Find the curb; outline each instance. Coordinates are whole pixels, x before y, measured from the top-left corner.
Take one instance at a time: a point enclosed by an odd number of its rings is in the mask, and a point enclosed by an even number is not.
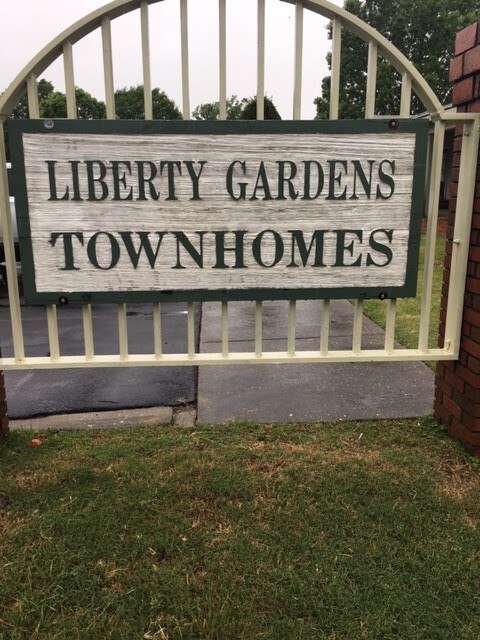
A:
[[[153,407],[146,409],[138,409],[83,413],[57,415],[15,420],[9,419],[9,427],[10,431],[21,430],[30,430],[37,431],[103,429],[119,427],[131,427],[165,425],[171,425],[181,427],[195,427],[196,411],[190,407],[174,411],[173,407]]]

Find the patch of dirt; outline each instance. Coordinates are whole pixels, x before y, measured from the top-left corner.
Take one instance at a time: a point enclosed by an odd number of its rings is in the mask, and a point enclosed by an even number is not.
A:
[[[464,461],[449,460],[447,459],[440,464],[440,471],[445,479],[444,483],[440,490],[443,494],[458,502],[462,501],[472,493],[480,488],[480,476],[468,465]]]

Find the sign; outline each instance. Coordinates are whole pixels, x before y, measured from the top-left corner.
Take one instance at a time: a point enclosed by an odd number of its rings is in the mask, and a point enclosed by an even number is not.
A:
[[[423,209],[427,122],[406,120],[277,122],[151,122],[46,120],[10,122],[19,232],[25,296],[30,303],[250,299],[415,296],[420,226]]]

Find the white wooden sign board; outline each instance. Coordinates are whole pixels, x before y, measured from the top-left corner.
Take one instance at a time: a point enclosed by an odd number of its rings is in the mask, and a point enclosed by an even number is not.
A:
[[[247,133],[197,133],[184,122],[185,132],[164,132],[135,134],[114,130],[107,133],[86,133],[69,129],[63,131],[21,132],[25,196],[21,221],[26,270],[32,269],[30,289],[32,302],[63,296],[73,300],[103,299],[139,293],[149,298],[166,291],[189,300],[189,293],[202,291],[219,300],[233,291],[239,297],[293,291],[293,297],[328,297],[356,293],[367,297],[391,290],[413,296],[411,265],[416,269],[420,212],[414,206],[414,181],[418,132],[390,130],[385,123],[382,130],[338,133],[304,131],[278,132],[279,123],[270,131],[255,132],[260,123],[251,123]]]

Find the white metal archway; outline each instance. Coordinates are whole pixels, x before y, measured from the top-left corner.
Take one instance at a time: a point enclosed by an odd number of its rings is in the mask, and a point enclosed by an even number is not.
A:
[[[426,254],[424,264],[422,311],[418,321],[418,343],[415,349],[406,349],[395,342],[396,299],[385,301],[386,332],[384,344],[375,350],[362,348],[363,301],[358,299],[352,307],[351,348],[334,349],[329,342],[329,327],[335,311],[329,300],[319,301],[318,347],[308,351],[299,351],[296,342],[297,303],[293,299],[284,305],[288,317],[285,352],[268,352],[263,349],[263,302],[254,301],[254,351],[244,353],[232,352],[229,343],[229,322],[230,302],[217,303],[222,347],[220,353],[197,353],[195,341],[195,306],[188,302],[188,347],[184,353],[165,354],[162,347],[162,309],[159,303],[153,304],[152,315],[153,348],[151,353],[133,354],[129,351],[127,305],[117,305],[119,344],[117,355],[96,353],[91,304],[82,305],[85,353],[74,356],[63,355],[59,339],[57,306],[46,306],[45,321],[48,335],[49,355],[41,357],[31,355],[25,342],[22,320],[22,302],[18,286],[7,180],[3,129],[6,121],[22,96],[27,92],[30,118],[40,118],[37,84],[39,78],[55,60],[62,59],[64,68],[68,118],[76,119],[75,88],[75,44],[97,29],[101,34],[107,119],[115,119],[114,57],[112,53],[112,21],[128,13],[138,12],[141,59],[146,119],[152,119],[152,94],[149,7],[163,0],[115,0],[71,26],[44,48],[19,74],[0,98],[0,211],[3,229],[13,344],[13,352],[0,359],[0,369],[132,366],[191,365],[210,364],[410,360],[455,359],[458,352],[472,206],[479,124],[477,115],[447,113],[424,79],[410,62],[380,34],[351,14],[325,0],[257,0],[257,118],[262,119],[266,82],[265,59],[266,5],[270,2],[289,2],[295,6],[294,47],[291,53],[294,63],[292,120],[300,119],[304,55],[303,26],[311,11],[332,20],[332,72],[330,120],[339,118],[341,44],[342,30],[348,30],[368,43],[368,59],[365,119],[375,118],[376,71],[379,56],[387,60],[401,75],[402,83],[400,112],[391,116],[410,118],[412,91],[418,96],[429,115],[433,127],[431,159],[429,168]],[[434,251],[445,127],[453,122],[464,125],[464,142],[460,169],[459,190],[445,339],[442,347],[430,346],[428,342],[430,315],[434,260]],[[219,46],[218,59],[220,119],[226,119],[228,70],[227,57],[227,15],[229,0],[218,0],[218,14],[211,18],[218,21]],[[180,14],[181,74],[182,111],[185,120],[191,116],[189,46],[188,0],[178,0]]]

